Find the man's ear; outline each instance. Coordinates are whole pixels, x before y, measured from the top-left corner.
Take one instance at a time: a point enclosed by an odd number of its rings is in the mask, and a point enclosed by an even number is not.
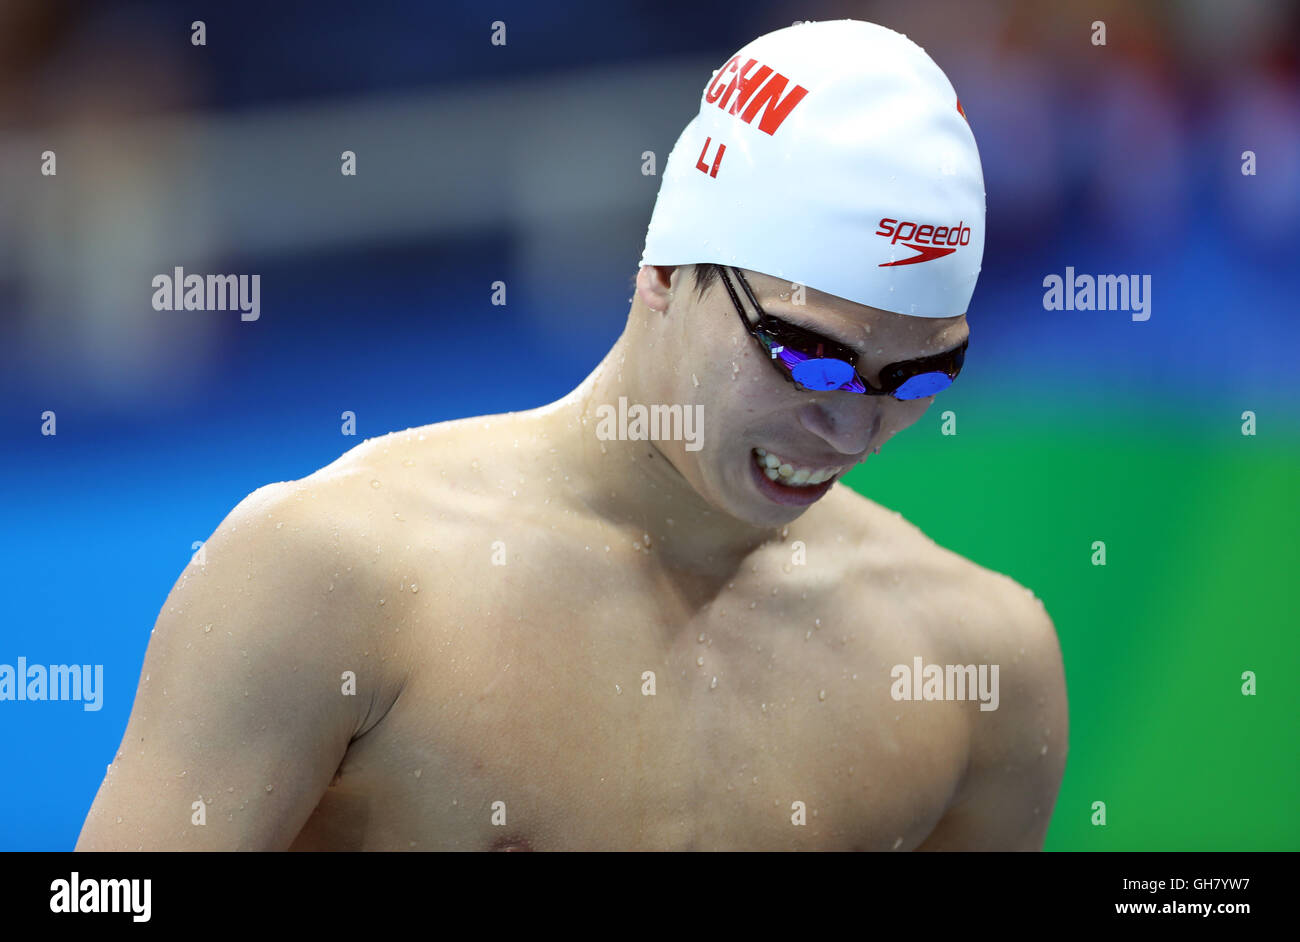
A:
[[[641,267],[637,275],[636,284],[637,294],[647,307],[661,313],[666,310],[674,293],[673,276],[679,266],[657,266],[647,265]]]

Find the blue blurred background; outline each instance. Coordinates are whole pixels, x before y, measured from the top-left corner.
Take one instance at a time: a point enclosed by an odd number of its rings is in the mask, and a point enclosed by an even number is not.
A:
[[[979,144],[987,183],[988,235],[982,275],[971,305],[968,368],[952,392],[972,461],[1003,454],[993,430],[1072,443],[1043,473],[1094,455],[1111,434],[1141,447],[1168,438],[1190,457],[1159,465],[1166,481],[1212,449],[1241,449],[1240,414],[1254,410],[1283,496],[1243,544],[1266,560],[1295,560],[1294,467],[1300,451],[1296,253],[1300,230],[1300,7],[1290,2],[1011,2],[520,2],[353,3],[8,1],[0,4],[0,402],[3,514],[0,662],[105,664],[105,707],[0,702],[0,849],[70,849],[126,723],[150,628],[189,555],[241,498],[265,483],[303,477],[367,437],[450,418],[530,408],[562,396],[588,373],[621,332],[659,177],[642,175],[643,151],[654,151],[660,170],[712,71],[753,36],[800,21],[857,17],[898,29],[921,44],[953,80]],[[1080,693],[1110,686],[1096,638],[1126,628],[1069,619],[1073,602],[1098,591],[1057,570],[1034,571],[1036,548],[986,522],[987,533],[934,514],[883,467],[879,493],[868,475],[850,483],[913,518],[938,540],[1028,583],[1047,601],[1063,640],[1077,730],[1061,804],[1087,801],[1108,760],[1105,731],[1088,729],[1088,715],[1123,719],[1153,703],[1087,703]],[[1270,705],[1273,790],[1286,818],[1223,825],[1212,846],[1297,846],[1295,700]],[[261,274],[261,319],[245,324],[235,312],[153,311],[151,276],[173,270]],[[1135,324],[1126,313],[1044,311],[1044,276],[1076,272],[1151,275],[1151,319]],[[1254,653],[1296,674],[1295,617],[1270,589],[1242,603],[1233,632],[1288,629],[1288,640]],[[1209,476],[1169,512],[1191,518],[1208,498],[1230,519],[1238,512]],[[1092,480],[1112,496],[1151,471],[1110,465]],[[1003,470],[995,465],[971,490],[995,521]],[[1130,847],[1182,847],[1172,826],[1128,834]],[[508,382],[484,383],[467,351],[492,349]],[[1084,825],[1054,824],[1049,847],[1091,846]],[[937,420],[903,435],[893,449],[936,446]],[[1164,542],[1170,594],[1180,586],[1179,543]],[[357,176],[339,174],[341,151],[357,152]],[[207,46],[190,45],[191,20],[205,20]],[[339,434],[343,411],[356,412],[358,438]],[[56,151],[58,176],[40,175],[42,151]],[[44,411],[57,413],[58,436],[40,435]],[[506,45],[491,44],[492,20],[506,23]],[[509,286],[505,307],[490,302],[496,280]],[[1243,151],[1256,153],[1257,175],[1241,173]],[[1094,20],[1106,22],[1106,46],[1092,44]],[[1149,810],[1158,814],[1158,774],[1152,773]],[[1071,674],[1083,660],[1103,676]]]

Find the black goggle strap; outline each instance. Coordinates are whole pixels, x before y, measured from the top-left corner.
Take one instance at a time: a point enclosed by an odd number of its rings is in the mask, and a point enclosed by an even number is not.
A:
[[[722,265],[714,264],[716,269],[731,298],[744,327],[747,332],[753,333],[756,329],[756,325],[750,322],[738,297],[729,279],[726,275]],[[759,314],[758,319],[759,323],[757,326],[762,326],[763,319]],[[757,310],[757,304],[754,309]]]
[[[851,365],[856,365],[857,353],[827,338],[789,323],[765,317],[750,287],[739,270],[733,269],[738,279],[758,316],[758,329],[764,332],[778,345],[787,345],[810,358],[834,358],[843,360]]]
[[[740,270],[732,268],[750,303],[756,313],[757,321],[756,327],[780,344],[796,338],[790,336],[792,330],[797,334],[802,334],[791,325],[787,325],[782,322],[776,322],[764,314],[744,276]],[[800,349],[798,343],[791,343],[796,349]],[[808,352],[801,348],[800,352]]]

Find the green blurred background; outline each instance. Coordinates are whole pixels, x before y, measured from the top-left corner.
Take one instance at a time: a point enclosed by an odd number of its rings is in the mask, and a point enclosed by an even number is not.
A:
[[[1300,653],[1294,604],[1300,545],[1296,538],[1300,433],[1290,417],[1262,416],[1255,437],[1241,435],[1240,411],[1227,408],[1209,420],[1172,414],[1135,420],[1118,411],[1087,413],[1067,401],[1012,413],[1005,405],[965,395],[956,386],[920,420],[849,477],[848,485],[910,519],[939,543],[1030,588],[1044,601],[1061,641],[1070,708],[1070,748],[1066,769],[1045,850],[1300,850],[1300,752],[1297,748]],[[1256,674],[1256,696],[1243,696],[1241,674],[1248,669]],[[941,412],[955,412],[957,435],[941,435]],[[1106,803],[1106,826],[1092,825],[1092,802]],[[1092,565],[1095,540],[1106,542],[1106,565]]]

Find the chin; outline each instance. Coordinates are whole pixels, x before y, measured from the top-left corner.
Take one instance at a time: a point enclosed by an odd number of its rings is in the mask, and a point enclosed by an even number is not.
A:
[[[754,485],[745,473],[738,476],[738,480],[731,480],[722,490],[726,499],[710,499],[709,502],[715,510],[757,528],[767,529],[788,525],[805,513],[814,504],[794,505],[778,503],[764,496]]]

